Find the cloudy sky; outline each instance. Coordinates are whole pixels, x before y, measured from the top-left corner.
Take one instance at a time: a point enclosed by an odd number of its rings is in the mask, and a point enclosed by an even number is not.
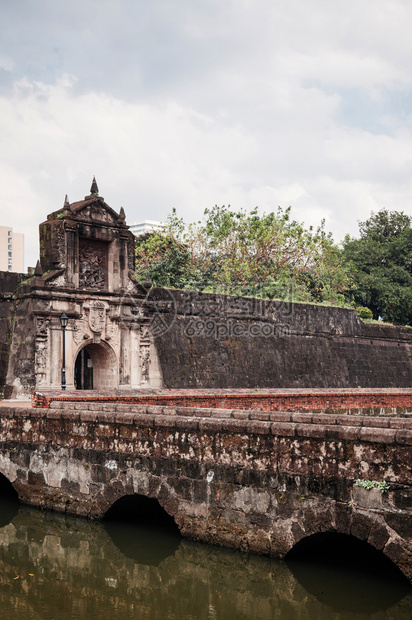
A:
[[[358,232],[357,222],[382,207],[412,213],[412,2],[408,0],[75,0],[0,0],[0,223],[25,234],[26,265],[34,265],[38,256],[38,224],[63,204],[65,193],[73,203],[88,194],[94,174],[102,196],[117,212],[123,205],[128,223],[141,219],[165,219],[173,206],[187,220],[197,220],[208,206],[230,204],[234,209],[260,207],[263,212],[291,205],[294,218],[315,226],[323,217],[336,240]]]

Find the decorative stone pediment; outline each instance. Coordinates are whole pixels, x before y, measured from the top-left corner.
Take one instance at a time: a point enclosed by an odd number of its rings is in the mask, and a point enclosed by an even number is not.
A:
[[[67,287],[100,293],[104,291],[112,292],[124,290],[130,282],[129,272],[133,272],[135,263],[134,244],[134,236],[127,226],[123,207],[117,212],[110,207],[100,195],[94,178],[89,194],[82,200],[70,204],[67,194],[62,208],[48,215],[47,220],[40,225],[40,259],[42,275],[38,275],[39,285],[44,281],[45,285],[56,287]],[[47,274],[56,273],[52,280]]]
[[[125,222],[125,215],[123,207],[121,207],[119,213],[114,210],[105,202],[103,197],[99,195],[99,191],[94,177],[89,196],[85,196],[83,200],[72,203],[70,203],[66,194],[63,208],[48,215],[48,221],[59,220],[76,221],[91,225],[103,225],[119,228],[128,228]]]
[[[105,203],[102,204],[100,201],[94,201],[90,204],[88,204],[83,208],[76,212],[76,218],[83,221],[87,221],[91,223],[102,223],[112,225],[118,224],[118,217],[114,216],[111,209],[105,208]]]

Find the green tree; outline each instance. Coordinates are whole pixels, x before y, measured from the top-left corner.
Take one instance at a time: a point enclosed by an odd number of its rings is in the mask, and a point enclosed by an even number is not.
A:
[[[382,315],[389,321],[406,324],[412,322],[412,237],[411,218],[402,212],[383,210],[372,214],[369,219],[359,224],[360,238],[356,239],[346,236],[344,243],[343,255],[349,266],[353,281],[352,287],[347,294],[349,299],[353,300],[356,304],[370,308],[375,319]]]
[[[344,299],[342,293],[347,287],[347,275],[342,262],[341,254],[331,238],[324,230],[324,221],[315,231],[290,218],[290,208],[267,214],[259,215],[257,209],[247,212],[243,210],[234,211],[227,207],[216,206],[205,211],[203,220],[187,226],[173,210],[165,236],[153,236],[142,243],[138,241],[137,255],[138,263],[138,276],[142,281],[147,273],[158,284],[235,294],[294,300],[342,303]]]
[[[184,288],[193,285],[195,277],[190,253],[184,244],[180,243],[174,236],[167,232],[166,234],[154,233],[149,233],[136,239],[136,276],[139,281],[144,283],[148,277],[155,285],[162,287]]]

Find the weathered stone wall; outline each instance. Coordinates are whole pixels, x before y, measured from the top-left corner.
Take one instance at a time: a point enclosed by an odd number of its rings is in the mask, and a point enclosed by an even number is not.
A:
[[[240,389],[301,388],[407,388],[412,386],[411,328],[362,323],[355,311],[339,308],[211,295],[161,289],[153,289],[145,296],[135,288],[124,295],[98,294],[96,303],[104,306],[106,332],[102,327],[97,336],[116,352],[110,358],[115,387]],[[2,354],[0,369],[0,386],[6,384],[8,396],[28,396],[33,388],[55,387],[59,386],[61,358],[60,340],[57,335],[58,317],[63,310],[69,315],[70,322],[66,340],[68,385],[73,386],[75,360],[79,346],[90,346],[92,336],[89,323],[95,300],[89,294],[70,291],[34,278],[17,304],[12,293],[3,296],[0,306],[3,318],[0,323],[0,343]],[[97,362],[103,367],[103,348],[95,361],[97,378]],[[44,320],[42,326],[36,318]]]
[[[5,407],[0,410],[0,470],[12,483],[24,503],[99,519],[119,497],[136,493],[155,498],[175,520],[183,535],[197,540],[282,557],[303,537],[320,532],[333,531],[352,535],[383,551],[412,580],[412,484],[411,465],[412,421],[408,419],[335,416],[324,414],[273,413],[157,407],[133,408],[129,405],[118,405],[115,413],[112,404],[60,403],[47,410]],[[353,486],[357,478],[385,481],[391,486],[387,494],[368,492]]]
[[[14,310],[14,303],[10,296],[9,298],[0,298],[0,398],[3,393],[6,380],[9,357],[9,352],[11,340],[11,333]]]
[[[16,296],[17,288],[25,276],[22,274],[6,272],[0,272],[0,399],[4,394],[9,363],[9,358],[17,306],[18,306],[18,300]],[[34,366],[31,373],[33,375]]]
[[[355,311],[340,308],[202,294],[179,291],[157,291],[151,290],[151,298],[161,301],[173,296],[174,302],[169,310],[164,311],[166,329],[155,338],[165,387],[232,388],[282,388],[410,387],[412,379],[411,345],[412,341],[412,329],[362,323]]]
[[[35,332],[33,310],[33,302],[31,298],[16,299],[10,334],[10,346],[6,380],[4,390],[4,396],[7,398],[15,398],[19,394],[29,394],[35,389]]]

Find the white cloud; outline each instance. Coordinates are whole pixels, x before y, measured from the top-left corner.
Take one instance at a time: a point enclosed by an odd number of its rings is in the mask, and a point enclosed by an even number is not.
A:
[[[2,69],[8,72],[12,71],[14,67],[14,63],[11,57],[10,57],[6,55],[0,54],[0,69]]]
[[[412,123],[408,105],[412,88],[410,71],[412,50],[408,27],[412,19],[412,4],[404,0],[290,0],[286,2],[235,0],[129,2],[102,0],[96,13],[90,0],[63,5],[44,1],[25,3],[24,19],[15,2],[7,7],[7,18],[0,27],[0,76],[7,75],[0,87],[0,180],[2,184],[1,221],[26,234],[28,264],[37,260],[37,225],[52,211],[61,206],[66,191],[73,202],[87,194],[94,173],[104,198],[115,210],[124,207],[129,222],[142,218],[164,219],[174,205],[186,219],[197,219],[208,206],[230,203],[234,208],[252,208],[258,204],[264,211],[291,204],[293,216],[315,226],[325,217],[327,226],[341,239],[346,232],[357,233],[357,220],[367,218],[371,210],[386,207],[411,212]]]

